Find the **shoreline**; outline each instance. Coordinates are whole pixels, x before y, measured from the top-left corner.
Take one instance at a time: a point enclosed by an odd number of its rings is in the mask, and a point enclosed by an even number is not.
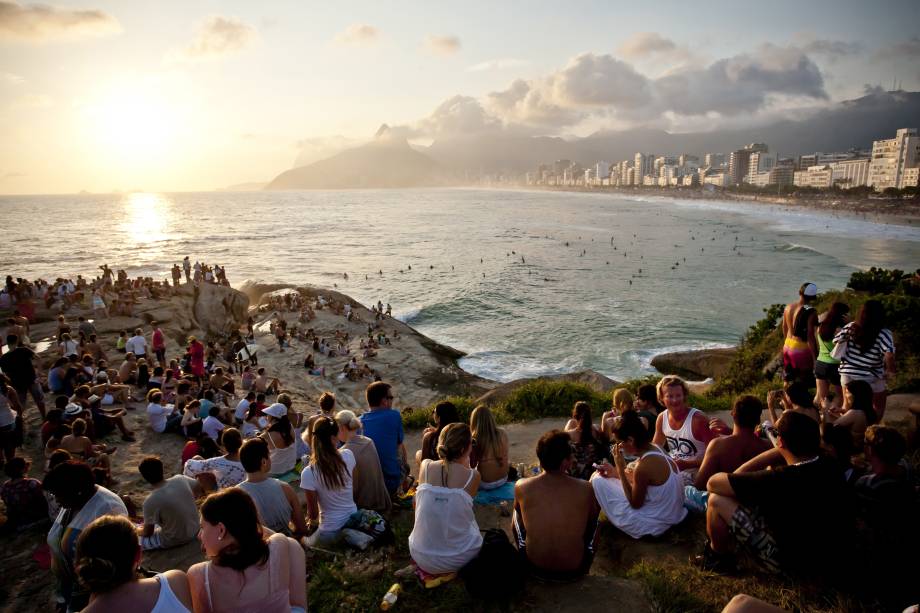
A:
[[[563,192],[622,196],[628,198],[652,198],[672,200],[732,202],[777,206],[791,209],[843,215],[851,219],[898,226],[915,227],[920,225],[920,199],[904,200],[848,196],[844,194],[818,194],[806,196],[775,196],[763,194],[732,192],[717,189],[709,190],[698,187],[683,187],[667,188],[641,187],[627,188],[603,186],[592,187],[572,186],[508,185],[481,188],[514,191]],[[888,210],[897,207],[897,211]]]

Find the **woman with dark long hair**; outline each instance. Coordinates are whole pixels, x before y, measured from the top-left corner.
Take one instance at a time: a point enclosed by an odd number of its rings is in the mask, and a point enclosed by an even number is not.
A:
[[[134,524],[124,516],[106,515],[93,521],[82,533],[77,541],[75,569],[78,579],[92,594],[89,605],[82,611],[90,613],[125,610],[130,611],[157,613],[190,613],[192,605],[187,575],[180,570],[169,570],[150,578],[141,578],[138,574],[142,554]]]
[[[437,460],[437,442],[441,432],[446,426],[452,423],[457,423],[461,421],[455,405],[448,401],[437,403],[432,413],[434,424],[424,430],[420,449],[416,454],[416,462],[419,466],[423,460]]]
[[[308,526],[318,526],[317,530],[306,539],[310,546],[336,542],[342,535],[342,531],[352,515],[358,510],[354,501],[352,476],[356,463],[355,457],[352,451],[348,449],[338,450],[339,425],[333,417],[322,416],[313,422],[310,437],[311,455],[309,465],[304,468],[301,475],[301,486],[306,495],[308,518]]]
[[[834,338],[835,350],[839,344],[845,343],[839,369],[842,387],[846,387],[851,380],[862,380],[868,382],[873,392],[873,406],[879,421],[883,418],[887,400],[886,387],[886,377],[894,376],[895,368],[895,347],[891,331],[885,327],[885,309],[879,300],[868,300],[861,308],[855,321],[845,325]],[[844,410],[849,409],[844,399]]]
[[[594,470],[593,465],[604,460],[608,454],[605,449],[604,436],[592,423],[591,408],[587,402],[579,401],[574,404],[571,418],[566,425],[565,430],[569,433],[572,440],[574,456],[575,460],[570,471],[571,476],[585,480],[589,479]]]
[[[845,405],[848,409],[844,412],[836,411],[828,411],[825,417],[826,424],[832,424],[836,427],[844,427],[849,429],[856,449],[862,449],[864,434],[869,426],[879,422],[873,406],[873,400],[874,394],[869,383],[864,380],[857,379],[848,382],[845,387]]]
[[[829,409],[839,409],[843,402],[843,395],[840,383],[839,365],[840,361],[832,356],[834,344],[833,340],[839,331],[847,322],[850,309],[847,304],[840,302],[834,302],[820,323],[815,335],[819,353],[815,361],[814,372],[817,387],[815,399],[815,405],[823,412]],[[833,391],[833,399],[828,401],[828,391]]]
[[[198,613],[238,613],[257,610],[261,613],[304,612],[307,606],[305,556],[301,545],[295,540],[277,533],[266,538],[254,503],[247,493],[237,488],[229,488],[208,496],[200,508],[201,524],[199,539],[209,560],[192,566],[188,572],[194,610]]]
[[[297,463],[297,449],[294,429],[288,416],[287,407],[280,403],[275,403],[262,410],[268,422],[268,429],[261,435],[269,445],[272,468],[269,476],[278,476],[290,472]]]

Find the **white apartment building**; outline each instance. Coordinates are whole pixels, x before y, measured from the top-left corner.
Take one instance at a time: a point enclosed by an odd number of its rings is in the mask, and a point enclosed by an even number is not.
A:
[[[886,140],[874,141],[867,183],[877,191],[882,191],[887,188],[902,188],[917,184],[916,173],[912,172],[906,173],[905,170],[917,167],[920,163],[920,138],[917,134],[917,129],[898,129],[895,138]]]
[[[833,171],[830,165],[825,165],[821,166],[811,166],[806,170],[794,172],[793,185],[800,187],[807,187],[823,189],[830,188],[833,184]]]
[[[867,185],[869,172],[870,161],[867,157],[866,159],[857,159],[834,162],[830,164],[833,174],[833,184],[845,189]]]

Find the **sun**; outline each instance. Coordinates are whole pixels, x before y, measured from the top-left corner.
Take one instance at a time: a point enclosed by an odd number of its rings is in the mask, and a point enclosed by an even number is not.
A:
[[[160,157],[169,150],[179,133],[180,116],[175,105],[151,83],[132,82],[115,85],[101,93],[97,99],[86,107],[87,127],[93,137],[94,144],[102,154],[128,165],[134,162],[146,162]]]

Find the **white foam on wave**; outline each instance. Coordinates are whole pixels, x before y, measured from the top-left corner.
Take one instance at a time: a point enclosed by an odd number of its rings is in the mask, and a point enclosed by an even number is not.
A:
[[[458,361],[459,366],[468,372],[484,378],[504,383],[523,378],[530,378],[542,376],[562,374],[584,369],[584,366],[568,360],[552,365],[536,359],[513,354],[510,351],[483,351],[469,354]]]
[[[419,306],[413,306],[405,308],[394,310],[393,318],[404,323],[409,323],[420,315],[423,307]]]

